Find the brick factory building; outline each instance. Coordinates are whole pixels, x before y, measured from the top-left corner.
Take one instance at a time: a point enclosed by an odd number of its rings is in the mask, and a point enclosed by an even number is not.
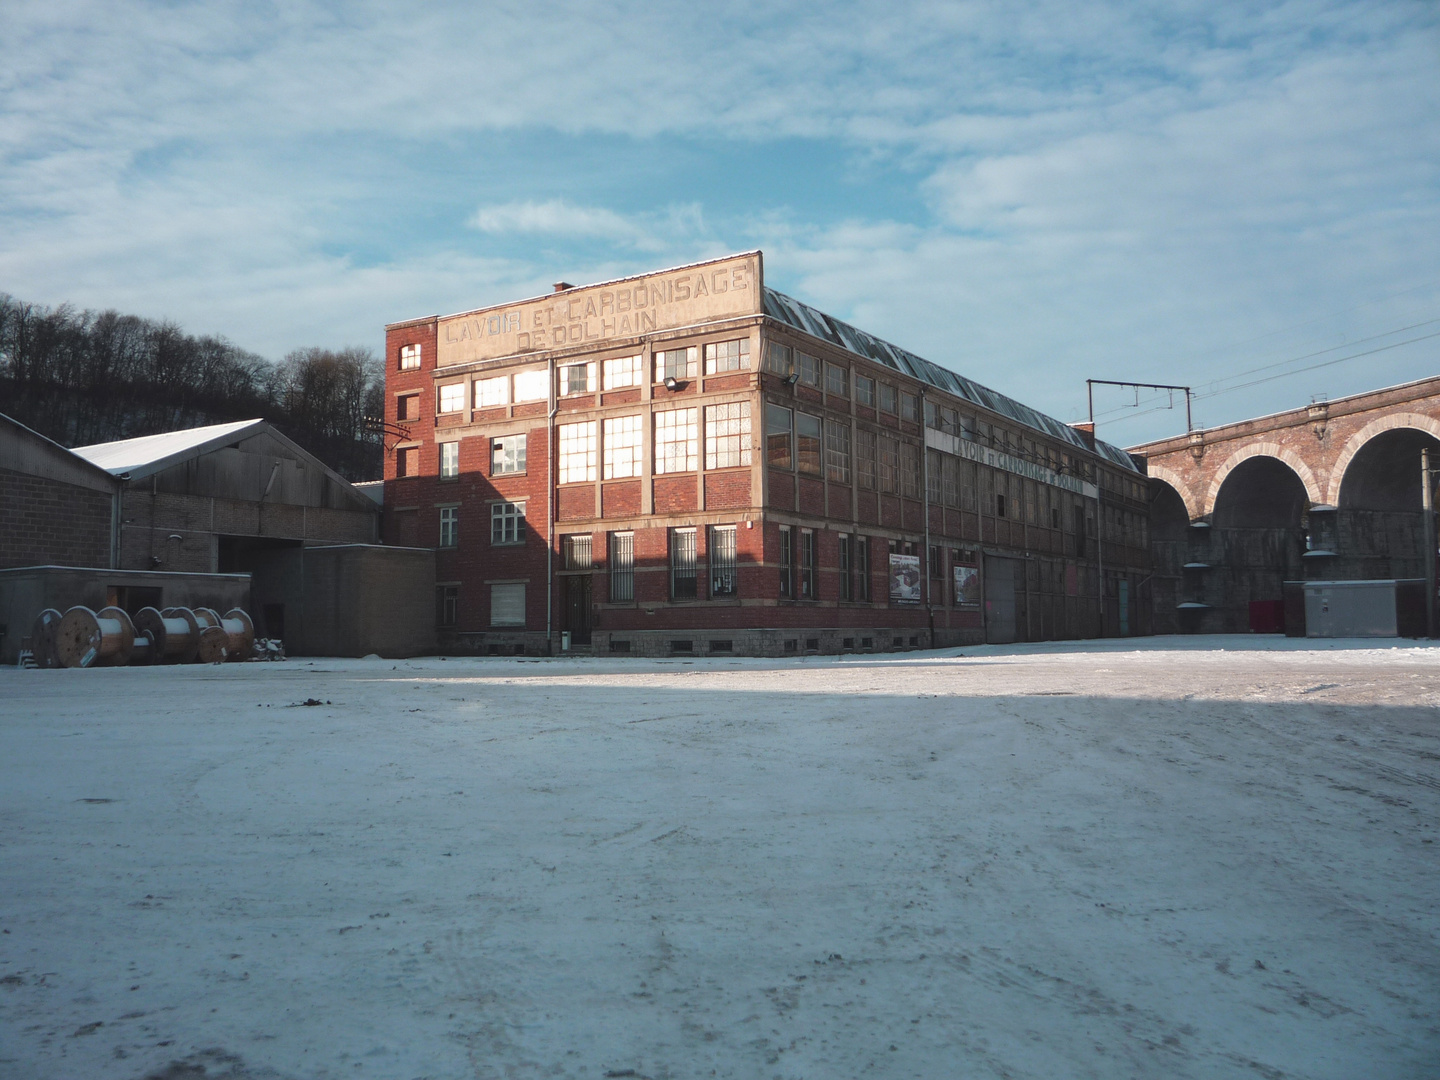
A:
[[[437,548],[436,612],[443,648],[486,653],[551,652],[563,642],[600,653],[777,655],[1148,633],[1146,476],[1126,452],[765,287],[761,252],[580,288],[561,283],[553,294],[451,316],[414,319],[387,326],[385,541]]]

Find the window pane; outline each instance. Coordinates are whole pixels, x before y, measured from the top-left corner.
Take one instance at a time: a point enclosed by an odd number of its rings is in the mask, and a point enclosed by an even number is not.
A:
[[[399,355],[399,366],[401,370],[411,370],[419,367],[421,359],[421,346],[417,344],[409,344],[401,347]]]
[[[694,471],[697,467],[698,443],[697,420],[697,409],[689,409],[655,412],[655,474],[661,474]]]
[[[816,538],[813,530],[801,530],[800,539],[801,599],[817,599],[815,586]]]
[[[737,591],[737,528],[733,526],[716,526],[711,529],[709,556],[712,596],[726,596],[735,595]]]
[[[875,399],[875,380],[856,374],[854,378],[855,400],[858,404],[873,407]]]
[[[455,547],[458,543],[458,507],[445,507],[440,509],[440,547]]]
[[[641,460],[643,435],[641,415],[632,415],[605,419],[603,423],[603,478],[609,480],[641,475]]]
[[[793,366],[791,346],[769,341],[766,345],[765,360],[765,366],[766,370],[783,377],[789,375]]]
[[[821,445],[822,425],[821,418],[802,413],[795,413],[795,430],[796,434],[795,447],[796,468],[802,472],[819,475],[821,471]]]
[[[523,542],[524,535],[525,503],[496,503],[491,506],[492,520],[492,531],[491,540],[492,544],[510,544]]]
[[[842,397],[848,397],[848,370],[843,366],[828,363],[824,364],[825,383],[826,394]]]
[[[445,478],[453,478],[459,475],[459,442],[446,442],[440,444],[440,477]]]
[[[492,456],[491,469],[492,475],[498,475],[514,473],[523,473],[526,469],[526,433],[492,439]]]
[[[825,424],[825,454],[827,479],[843,483],[851,482],[851,430],[849,424],[842,421],[827,420]]]
[[[560,376],[560,394],[567,395],[592,392],[596,389],[595,376],[596,363],[592,362],[582,363],[562,366],[559,370]]]
[[[547,371],[542,369],[517,373],[514,377],[514,401],[517,403],[540,400],[549,400],[549,379]]]
[[[889,436],[881,435],[878,439],[878,456],[879,490],[888,493],[898,493],[899,447],[897,440]]]
[[[491,585],[491,617],[490,622],[492,626],[516,626],[523,627],[525,623],[525,583],[504,583]]]
[[[438,387],[439,398],[438,413],[452,413],[462,411],[464,407],[465,395],[465,383],[452,383]]]
[[[698,363],[697,358],[699,350],[695,347],[659,351],[655,355],[656,374],[654,382],[663,382],[670,377],[681,381],[696,376]]]
[[[592,547],[592,536],[588,534],[565,535],[562,539],[563,562],[565,570],[588,570],[593,568]]]
[[[505,376],[478,380],[475,384],[475,408],[490,408],[509,404],[509,378]]]
[[[686,529],[672,529],[671,534],[671,563],[672,595],[673,599],[696,599],[697,590],[696,530],[692,528]]]
[[[918,396],[903,392],[900,395],[902,420],[918,421],[919,413]]]
[[[791,437],[792,417],[791,410],[772,404],[766,404],[766,431],[767,461],[772,466],[788,469],[792,467],[792,456]]]
[[[610,600],[615,601],[628,601],[633,599],[633,574],[634,566],[633,543],[633,533],[611,533],[609,547],[610,573]]]
[[[596,422],[559,425],[559,484],[595,481],[597,461],[596,434]]]
[[[879,407],[883,411],[893,414],[897,412],[898,404],[897,392],[895,387],[887,384],[880,384],[878,394]]]
[[[811,386],[819,386],[821,379],[821,364],[817,357],[798,351],[795,354],[796,365],[800,375],[800,381]]]
[[[641,380],[642,355],[636,355],[625,357],[604,360],[604,389],[609,390],[638,385]]]
[[[705,468],[711,469],[746,466],[752,464],[750,408],[748,401],[706,407],[705,413]]]
[[[779,595],[789,598],[793,596],[792,585],[792,568],[793,562],[792,539],[792,530],[787,526],[781,526],[779,531],[780,549],[778,554],[779,570]]]
[[[862,428],[857,431],[856,467],[860,488],[867,490],[875,490],[877,486],[877,433]]]
[[[705,370],[707,375],[749,368],[750,342],[748,338],[705,345]]]

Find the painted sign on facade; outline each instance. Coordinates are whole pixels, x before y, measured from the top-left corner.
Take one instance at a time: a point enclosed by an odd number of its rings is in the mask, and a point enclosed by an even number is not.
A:
[[[892,602],[917,604],[921,602],[921,582],[920,559],[918,555],[908,555],[893,553],[890,556],[890,598]]]
[[[762,267],[758,252],[640,277],[568,290],[554,295],[439,319],[436,363],[441,366],[512,356],[532,352],[592,344],[596,347],[653,332],[761,312]]]
[[[958,565],[952,566],[953,576],[954,601],[957,606],[968,607],[978,607],[980,603],[979,578],[978,566]]]
[[[1087,498],[1098,498],[1098,488],[1093,484],[1070,475],[1058,473],[1049,468],[948,433],[926,428],[925,435],[927,447],[1049,485],[1067,490]]]

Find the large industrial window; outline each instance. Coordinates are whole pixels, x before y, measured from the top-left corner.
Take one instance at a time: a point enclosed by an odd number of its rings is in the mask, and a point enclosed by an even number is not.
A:
[[[440,527],[439,546],[443,548],[452,548],[458,546],[458,506],[448,506],[439,508],[440,518]]]
[[[854,377],[854,396],[857,404],[873,407],[875,403],[875,381],[870,378],[857,374]]]
[[[447,628],[454,627],[458,621],[458,608],[459,588],[458,584],[437,585],[436,592],[436,619],[438,628]]]
[[[492,439],[491,456],[491,474],[496,475],[522,473],[526,471],[526,449],[527,435],[522,433]]]
[[[777,375],[784,377],[789,375],[793,366],[793,353],[790,346],[771,341],[767,343],[765,354],[765,369]]]
[[[439,443],[440,455],[440,478],[445,479],[454,479],[459,477],[459,443],[454,441]]]
[[[658,412],[654,414],[655,430],[655,456],[654,471],[657,475],[662,474],[694,471],[697,467],[698,448],[697,409],[691,408]]]
[[[879,491],[890,493],[896,493],[898,489],[899,451],[899,444],[896,439],[885,435],[879,435],[878,440]]]
[[[940,505],[943,501],[943,486],[942,482],[943,474],[942,456],[938,451],[926,450],[927,468],[926,467],[927,497],[932,504]]]
[[[750,368],[750,339],[745,338],[717,343],[705,344],[705,373],[708,375]]]
[[[509,404],[509,378],[504,376],[476,380],[474,387],[474,408],[490,408],[503,406]]]
[[[878,390],[878,399],[879,407],[882,411],[893,414],[898,413],[898,397],[896,388],[892,385],[881,383]]]
[[[803,528],[800,532],[800,598],[812,600],[816,598],[816,536],[813,530]]]
[[[548,400],[550,391],[549,373],[543,369],[518,372],[514,376],[514,402],[519,403],[543,400]]]
[[[683,348],[655,352],[655,382],[662,382],[671,378],[682,380],[693,378],[697,373],[697,363],[698,351],[696,347]]]
[[[638,355],[607,359],[603,365],[603,389],[608,390],[640,385],[643,356]]]
[[[526,587],[524,583],[498,583],[491,586],[491,612],[490,625],[496,627],[523,627],[525,623],[525,599]]]
[[[792,426],[792,415],[791,410],[772,404],[766,404],[766,440],[768,464],[775,467],[789,469],[793,465],[791,440]]]
[[[418,369],[421,364],[421,346],[417,344],[411,344],[400,347],[399,355],[399,370],[411,370]]]
[[[737,591],[737,531],[734,525],[711,527],[709,539],[709,559],[712,597],[733,596]]]
[[[903,420],[918,422],[919,418],[919,400],[917,396],[902,391],[900,395],[900,415]]]
[[[670,539],[671,597],[676,600],[697,599],[697,557],[695,528],[676,528],[671,530]]]
[[[591,421],[559,426],[559,484],[595,481],[597,473],[596,422]]]
[[[842,483],[849,483],[851,478],[851,430],[848,422],[828,420],[825,423],[825,455],[826,475],[829,480]]]
[[[525,503],[492,503],[491,510],[492,524],[491,541],[492,545],[518,544],[524,541]]]
[[[875,432],[861,428],[857,432],[857,447],[856,452],[858,481],[861,488],[865,490],[875,490],[877,485],[876,465],[877,461],[877,437]]]
[[[818,358],[797,350],[794,355],[801,382],[810,386],[818,387],[821,382],[821,362]]]
[[[945,505],[952,507],[960,507],[960,459],[948,454],[940,456],[942,479],[942,499]]]
[[[603,422],[602,452],[603,456],[603,479],[617,479],[641,475],[641,463],[643,432],[641,415],[635,415],[607,418]]]
[[[561,366],[559,370],[560,384],[560,392],[562,396],[593,392],[598,389],[596,378],[596,365],[594,361]]]
[[[465,383],[459,382],[439,386],[437,411],[442,414],[454,413],[463,411],[465,404]]]
[[[634,534],[630,532],[617,532],[609,534],[609,570],[610,600],[614,602],[634,600]]]
[[[869,602],[871,598],[871,575],[870,542],[867,536],[857,536],[855,544],[855,557],[858,589],[856,596],[857,600]]]
[[[818,417],[796,412],[795,417],[795,458],[797,471],[818,475],[822,472],[822,420]]]
[[[705,469],[715,469],[750,465],[752,460],[750,406],[746,401],[705,407]]]
[[[403,447],[396,450],[396,473],[398,477],[406,477],[418,475],[419,467],[419,447]]]
[[[786,598],[793,598],[793,552],[791,527],[781,525],[779,529],[779,596]]]
[[[905,497],[920,498],[921,465],[920,449],[915,443],[901,442],[900,447],[901,452],[900,465],[901,492]]]
[[[848,534],[839,534],[838,542],[839,600],[850,601],[854,599],[852,556],[851,551],[852,537]]]
[[[848,397],[848,369],[842,366],[826,362],[824,366],[825,390],[828,396]]]
[[[592,535],[587,533],[562,536],[562,549],[563,565],[565,570],[589,570],[593,568]]]

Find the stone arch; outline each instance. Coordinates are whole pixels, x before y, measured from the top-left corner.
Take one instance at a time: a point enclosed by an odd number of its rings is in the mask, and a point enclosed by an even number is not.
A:
[[[1147,466],[1147,472],[1149,477],[1163,482],[1170,486],[1181,498],[1192,521],[1201,516],[1200,506],[1193,493],[1189,484],[1176,472],[1163,466],[1151,464]]]
[[[1305,489],[1307,497],[1312,504],[1321,502],[1321,492],[1312,470],[1297,453],[1272,442],[1249,443],[1233,453],[1217,471],[1209,487],[1204,504],[1204,511],[1207,515],[1213,512],[1217,496],[1226,479],[1235,468],[1251,458],[1265,456],[1274,458],[1284,463],[1296,474]]]
[[[1440,421],[1420,413],[1406,412],[1386,415],[1369,422],[1349,440],[1340,454],[1330,472],[1326,502],[1334,507],[1339,505],[1341,488],[1346,471],[1356,455],[1370,440],[1387,431],[1405,428],[1418,429],[1440,440]]]

